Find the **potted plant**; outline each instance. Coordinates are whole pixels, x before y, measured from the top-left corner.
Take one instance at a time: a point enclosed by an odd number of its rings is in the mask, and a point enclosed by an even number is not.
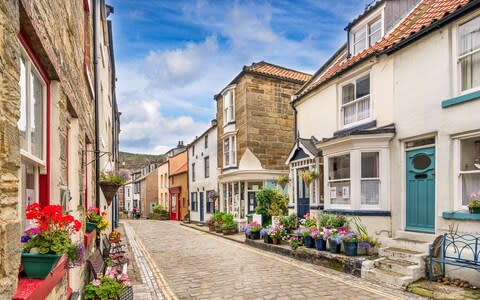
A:
[[[344,232],[338,232],[340,231],[335,228],[331,228],[333,229],[327,229],[324,231],[324,235],[328,241],[328,243],[329,249],[331,253],[336,253],[336,254],[340,253],[343,236],[342,233]]]
[[[252,221],[251,223],[243,225],[242,228],[242,232],[244,232],[246,236],[246,238],[256,240],[256,239],[260,239],[260,232],[262,228],[262,226],[258,223],[256,221]]]
[[[292,236],[289,241],[289,245],[292,250],[297,250],[299,246],[303,245],[302,244],[302,239],[300,237],[296,236]]]
[[[276,245],[279,244],[281,244],[282,239],[286,238],[287,236],[287,234],[285,230],[282,225],[276,225],[271,227],[268,234],[271,239],[272,239],[272,243]]]
[[[273,243],[273,242],[269,235],[270,230],[270,226],[269,228],[264,228],[260,230],[260,237],[263,238],[264,242],[269,244]]]
[[[190,224],[190,211],[187,211],[187,212],[184,217],[183,220],[183,222],[188,224],[189,222]]]
[[[477,197],[480,197],[475,194],[475,197],[479,198],[472,201],[468,204],[469,212],[473,214],[477,214],[480,213],[480,198]]]
[[[282,189],[286,187],[285,186],[289,183],[289,176],[287,175],[282,175],[276,178],[276,183],[282,187]]]
[[[234,221],[233,218],[234,218],[233,214],[227,213],[223,215],[222,232],[225,235],[231,235],[237,233],[237,225]]]
[[[114,174],[112,173],[101,173],[100,176],[99,185],[104,195],[108,205],[110,205],[119,188],[125,183],[125,178]]]
[[[213,216],[214,220],[215,230],[216,233],[222,233],[223,217],[226,214],[223,212],[216,212]]]
[[[99,233],[103,231],[108,227],[109,223],[107,219],[107,215],[106,212],[99,213],[99,209],[95,207],[91,207],[87,209],[86,222],[86,231],[89,232],[93,231],[93,229],[97,229],[97,236],[99,236]],[[90,230],[92,231],[87,231]]]
[[[284,226],[285,230],[289,233],[298,228],[298,217],[294,214],[293,214],[289,216],[282,216],[279,220],[279,224]]]
[[[212,215],[207,222],[208,227],[210,232],[216,231],[215,230],[215,217],[216,216]]]
[[[314,170],[308,170],[300,172],[300,176],[307,186],[309,186],[318,176],[317,172]]]
[[[302,234],[304,242],[304,246],[307,248],[315,248],[315,242],[313,238],[311,237],[312,233],[316,231],[317,230],[313,227],[309,228],[304,228],[304,231],[303,229]]]
[[[366,255],[371,256],[376,254],[376,250],[380,243],[379,244],[378,240],[369,237],[365,240],[363,240],[359,241],[358,247],[363,250],[364,250]]]
[[[318,221],[315,217],[308,213],[304,215],[304,219],[303,219],[299,222],[306,227],[309,228],[316,228],[317,226]]]
[[[347,256],[357,256],[358,246],[358,235],[357,233],[352,231],[348,231],[343,234],[343,239],[345,254]]]
[[[98,279],[94,279],[93,281],[86,285],[84,295],[85,299],[106,300],[113,299],[117,299],[122,293],[124,289],[124,285],[120,281],[115,278],[112,278],[108,276],[103,276]]]
[[[316,249],[320,251],[325,251],[326,249],[326,242],[324,239],[324,235],[323,231],[316,230],[311,233],[311,238],[314,239]]]
[[[110,243],[116,243],[120,242],[121,237],[121,233],[117,231],[113,230],[112,230],[108,237]]]
[[[21,256],[22,260],[23,268],[28,278],[37,278],[41,279],[45,278],[48,274],[56,265],[62,255],[67,255],[70,263],[77,261],[82,261],[84,257],[78,257],[84,253],[79,247],[83,247],[82,244],[74,244],[71,239],[71,235],[79,231],[82,225],[80,221],[76,220],[72,215],[63,214],[61,205],[48,205],[42,208],[38,203],[29,204],[26,210],[26,219],[35,221],[37,227],[27,228],[21,238],[21,242],[24,243],[23,251]]]

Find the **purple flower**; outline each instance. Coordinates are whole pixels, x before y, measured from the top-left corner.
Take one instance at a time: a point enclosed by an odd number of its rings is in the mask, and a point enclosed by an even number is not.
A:
[[[21,243],[26,243],[31,239],[30,236],[26,235],[23,235],[21,238]]]

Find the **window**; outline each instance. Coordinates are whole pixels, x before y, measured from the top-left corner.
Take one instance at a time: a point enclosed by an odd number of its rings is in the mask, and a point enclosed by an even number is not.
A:
[[[211,190],[206,192],[207,197],[206,210],[207,213],[213,213],[214,211],[214,199],[212,199],[212,196],[215,195],[215,191],[213,190]]]
[[[341,104],[342,120],[344,126],[370,118],[370,76],[369,74],[347,84],[342,87],[342,102]]]
[[[225,138],[223,142],[223,159],[224,167],[236,166],[236,138],[235,136],[232,136]]]
[[[382,26],[383,20],[381,14],[373,17],[370,21],[360,26],[353,31],[351,35],[351,45],[350,49],[353,55],[355,55],[359,53],[365,49],[375,44],[383,35],[383,30]]]
[[[379,205],[379,192],[380,188],[379,169],[379,152],[365,152],[361,154],[361,205]]]
[[[480,198],[480,136],[467,139],[460,140],[460,174],[461,206],[467,206],[472,200]]]
[[[196,178],[195,173],[195,163],[192,163],[192,179],[193,183],[196,179],[195,176]]]
[[[350,154],[344,154],[346,155],[337,156],[329,158],[329,190],[331,202],[333,204],[350,204]]]
[[[194,211],[198,211],[198,205],[197,194],[196,192],[192,192],[191,195],[191,210]]]
[[[209,178],[210,174],[209,173],[210,168],[209,163],[209,157],[205,157],[204,160],[204,176],[205,178]]]
[[[195,156],[195,145],[192,145],[192,157]]]
[[[204,148],[207,149],[208,147],[208,135],[209,134],[205,135],[204,140]]]
[[[460,76],[460,81],[461,91],[472,89],[480,86],[480,16],[460,25],[458,31],[458,61]]]
[[[223,98],[224,125],[235,121],[234,106],[234,91],[235,90],[231,89],[224,93]]]

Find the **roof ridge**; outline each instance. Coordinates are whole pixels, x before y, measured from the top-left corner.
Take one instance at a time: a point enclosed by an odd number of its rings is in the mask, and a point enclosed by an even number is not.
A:
[[[312,74],[306,72],[300,71],[290,68],[282,66],[268,62],[262,60],[256,63],[252,63],[252,65],[248,66],[246,66],[247,69],[251,71],[255,71],[257,70],[251,68],[258,66],[256,65],[268,65],[286,70],[299,73],[306,75],[312,76]]]

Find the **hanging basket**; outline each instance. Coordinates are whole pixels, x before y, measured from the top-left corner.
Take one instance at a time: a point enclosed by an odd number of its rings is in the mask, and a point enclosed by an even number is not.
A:
[[[277,177],[276,182],[279,185],[283,188],[285,188],[285,186],[289,183],[289,179],[288,175],[284,175]]]
[[[109,207],[111,203],[118,190],[121,186],[121,184],[114,183],[107,181],[100,181],[99,184],[102,191],[106,199],[108,205]]]
[[[307,186],[309,186],[318,176],[318,174],[313,170],[309,171],[304,171],[299,174],[300,176]]]

